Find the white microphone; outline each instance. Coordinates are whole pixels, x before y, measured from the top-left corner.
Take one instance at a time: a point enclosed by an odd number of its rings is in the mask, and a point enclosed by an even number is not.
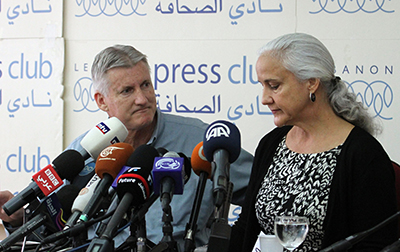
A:
[[[112,117],[99,123],[89,131],[81,141],[80,144],[83,148],[81,154],[85,160],[91,157],[96,160],[101,151],[105,148],[113,144],[117,143],[122,142],[127,138],[128,132],[124,125],[117,117]]]
[[[65,225],[64,230],[69,228],[73,226],[79,218],[81,215],[86,206],[93,195],[94,192],[101,179],[100,178],[96,173],[87,184],[85,187],[81,189],[78,195],[74,201],[71,210],[72,214],[67,221]]]

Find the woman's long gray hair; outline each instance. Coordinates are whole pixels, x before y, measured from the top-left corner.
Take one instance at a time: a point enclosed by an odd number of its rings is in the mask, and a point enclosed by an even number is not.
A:
[[[302,33],[294,33],[281,36],[269,42],[260,49],[259,55],[267,53],[272,56],[281,61],[284,67],[295,75],[300,82],[308,80],[313,78],[320,79],[323,88],[326,92],[331,106],[336,114],[352,124],[362,128],[374,136],[382,132],[381,126],[368,112],[367,108],[360,102],[356,100],[356,95],[348,90],[347,86],[339,77],[335,77],[335,63],[328,49],[317,39],[310,35]]]

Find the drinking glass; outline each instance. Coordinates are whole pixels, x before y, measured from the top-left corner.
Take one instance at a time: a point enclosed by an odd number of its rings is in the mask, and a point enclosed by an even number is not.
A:
[[[282,245],[282,246],[291,251],[292,251],[296,248],[305,240],[307,233],[309,229],[309,222],[307,217],[297,216],[277,216],[275,219],[274,231],[276,236]]]

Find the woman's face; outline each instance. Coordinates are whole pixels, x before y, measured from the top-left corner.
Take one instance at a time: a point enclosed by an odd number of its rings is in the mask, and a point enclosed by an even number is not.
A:
[[[284,68],[281,62],[267,53],[260,56],[257,61],[256,65],[256,69],[258,80],[263,86],[262,100],[262,104],[268,106],[274,116],[274,122],[276,126],[295,125],[303,120],[303,116],[305,113],[305,108],[310,105],[311,101],[309,99],[309,91],[307,87],[308,82],[300,83],[293,73]]]

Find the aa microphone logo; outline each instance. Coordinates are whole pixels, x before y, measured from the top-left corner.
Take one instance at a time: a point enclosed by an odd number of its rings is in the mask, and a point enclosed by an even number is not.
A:
[[[218,138],[223,136],[229,138],[230,133],[230,129],[226,124],[220,123],[216,123],[212,125],[211,125],[207,131],[205,136],[207,141],[208,141],[212,138]]]

